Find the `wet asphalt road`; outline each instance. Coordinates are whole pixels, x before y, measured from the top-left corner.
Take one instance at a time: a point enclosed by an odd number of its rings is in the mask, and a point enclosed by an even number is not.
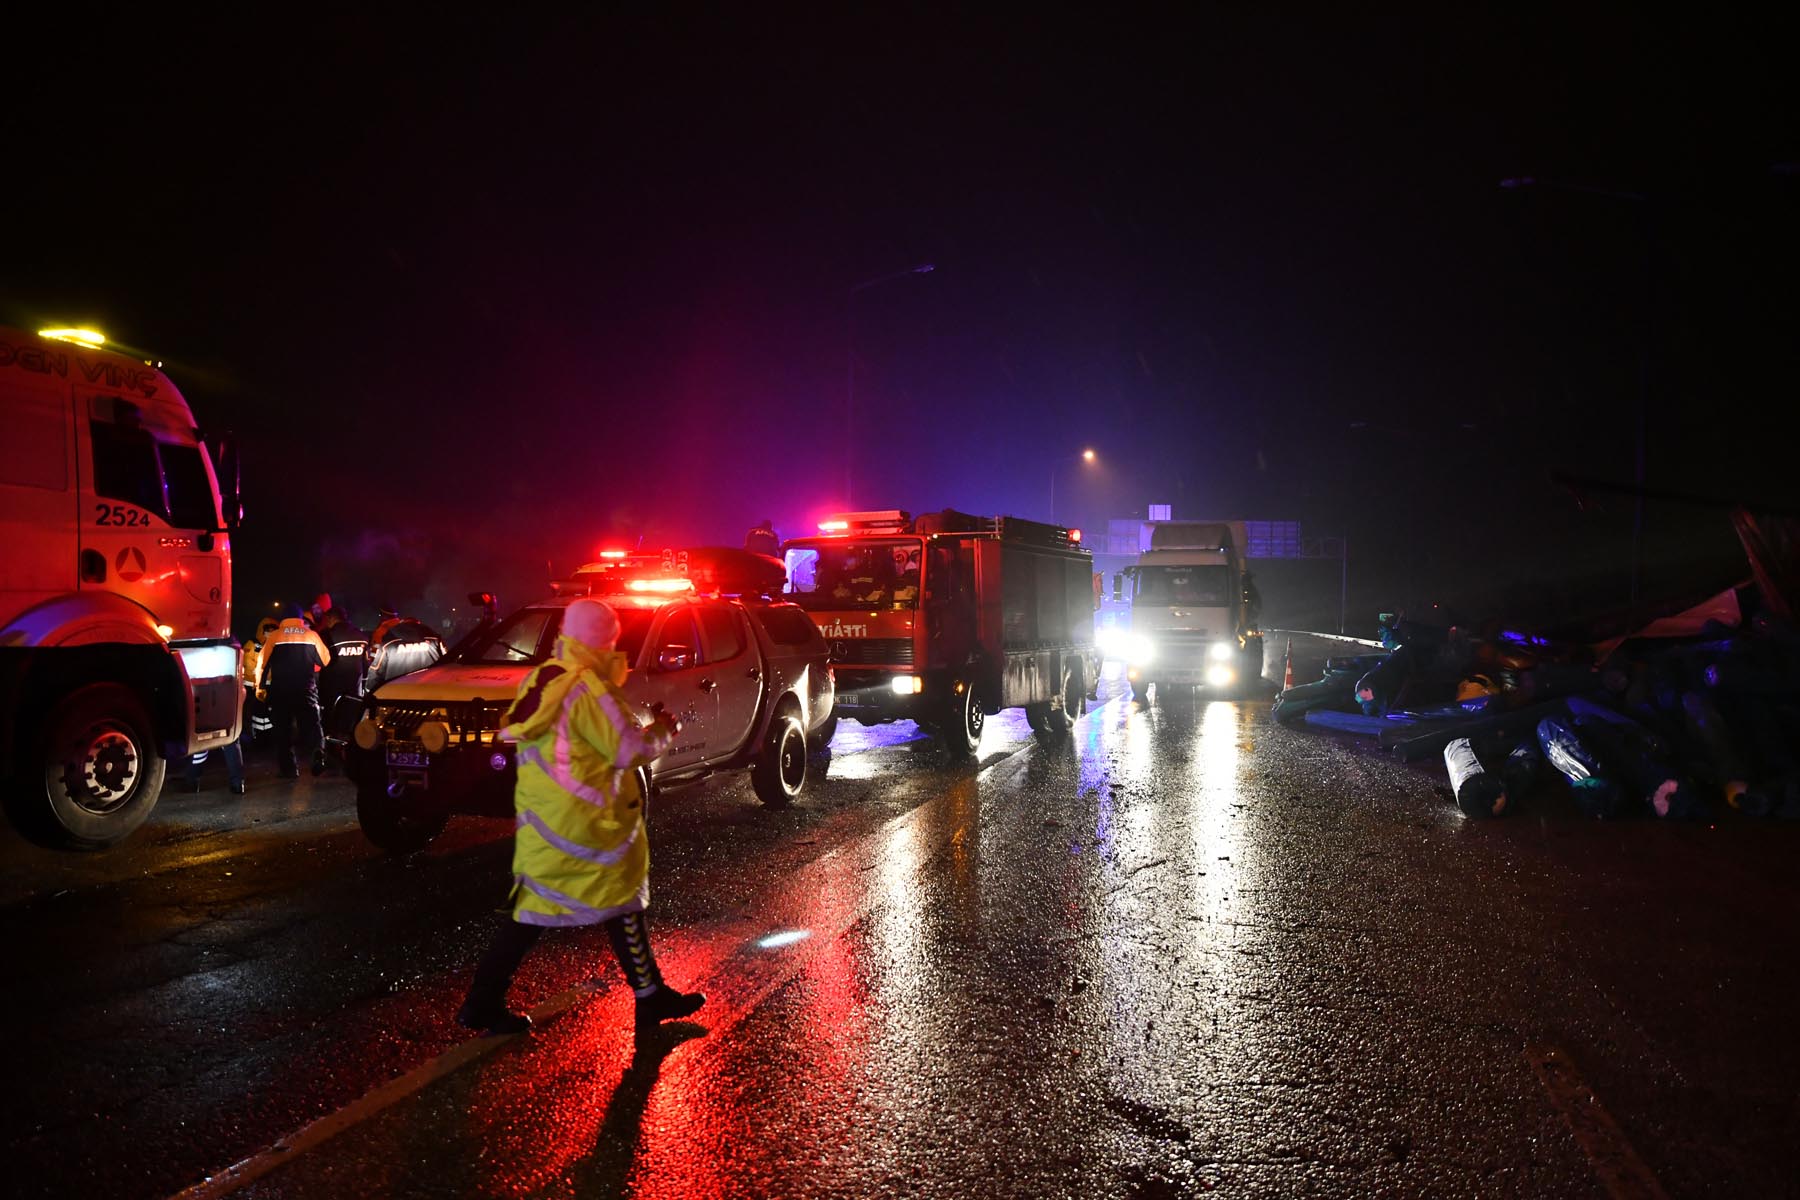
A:
[[[507,891],[508,824],[460,818],[426,854],[389,861],[362,842],[344,782],[254,778],[250,797],[170,795],[138,839],[106,856],[50,856],[5,837],[0,915],[13,963],[1,987],[7,1189],[21,1195],[168,1196],[327,1117],[291,1151],[256,1159],[237,1196],[940,1196],[1800,1194],[1797,829],[1763,824],[1588,823],[1553,803],[1491,824],[1462,821],[1432,771],[1405,767],[1357,744],[1271,726],[1265,701],[1158,700],[1145,710],[1112,696],[1057,747],[1037,747],[1014,716],[991,723],[979,767],[946,768],[909,727],[841,728],[828,781],[789,813],[768,813],[735,778],[667,797],[652,814],[653,930],[666,975],[711,997],[697,1021],[632,1056],[627,994],[596,931],[547,938],[522,971],[513,998],[552,1017],[528,1038],[472,1043],[448,1021]],[[1298,677],[1312,677],[1327,643],[1296,640]],[[376,1089],[399,1077],[408,1090],[390,1103]]]

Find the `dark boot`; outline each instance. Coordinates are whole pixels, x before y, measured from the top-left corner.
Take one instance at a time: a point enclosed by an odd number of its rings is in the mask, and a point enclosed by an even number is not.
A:
[[[635,1004],[635,1031],[640,1036],[656,1029],[663,1021],[680,1019],[690,1016],[703,1006],[706,998],[703,993],[683,993],[663,984],[647,996],[638,997]]]
[[[505,994],[522,959],[542,934],[541,927],[517,923],[508,917],[478,965],[468,995],[455,1017],[459,1024],[491,1036],[520,1033],[530,1029],[532,1024],[529,1016],[509,1010],[505,1002]]]
[[[679,992],[664,983],[651,948],[645,913],[627,913],[606,922],[606,929],[616,957],[636,997],[635,1024],[638,1034],[655,1029],[662,1021],[683,1018],[697,1011],[705,1002],[704,994]]]

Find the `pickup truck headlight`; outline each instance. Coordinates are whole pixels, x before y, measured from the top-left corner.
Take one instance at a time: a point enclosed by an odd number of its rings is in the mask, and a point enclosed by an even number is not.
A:
[[[1229,666],[1213,665],[1207,669],[1206,677],[1208,685],[1221,688],[1229,686],[1236,681],[1236,671]]]
[[[1156,650],[1155,644],[1148,636],[1141,634],[1132,634],[1127,637],[1125,645],[1127,661],[1133,664],[1146,665],[1154,661]]]
[[[450,727],[443,722],[434,720],[424,722],[418,727],[417,735],[419,742],[429,754],[442,754],[449,744],[451,735]]]
[[[1227,642],[1217,642],[1210,645],[1209,654],[1210,659],[1217,663],[1228,662],[1233,656],[1236,648]]]

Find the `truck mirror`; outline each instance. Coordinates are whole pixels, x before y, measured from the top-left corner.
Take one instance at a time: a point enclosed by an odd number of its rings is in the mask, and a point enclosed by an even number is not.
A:
[[[225,435],[219,439],[216,457],[216,470],[221,494],[220,499],[221,513],[226,531],[235,531],[241,524],[243,515],[241,485],[241,463],[238,444],[233,436]]]
[[[1123,600],[1123,575],[1115,573],[1112,582],[1112,598],[1116,603]]]

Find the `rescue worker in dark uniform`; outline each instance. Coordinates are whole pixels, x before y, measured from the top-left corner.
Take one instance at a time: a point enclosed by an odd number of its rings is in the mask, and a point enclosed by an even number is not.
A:
[[[294,750],[296,725],[302,750],[310,754],[313,775],[321,774],[326,766],[319,699],[318,676],[330,659],[330,651],[299,613],[281,623],[264,644],[259,679],[259,694],[265,696],[273,723],[279,773],[286,778],[296,778],[299,773]]]
[[[330,736],[343,737],[348,735],[344,719],[335,712],[340,699],[347,696],[359,699],[363,696],[363,681],[368,659],[368,636],[350,620],[343,609],[334,607],[326,613],[320,632],[330,652],[329,661],[319,676],[320,703],[325,727]]]
[[[774,557],[780,557],[780,539],[773,527],[771,519],[765,517],[761,522],[746,533],[744,543],[744,549],[749,552]]]
[[[445,654],[445,643],[435,632],[416,618],[400,617],[390,609],[383,609],[384,619],[371,636],[368,669],[364,684],[366,692],[373,693],[388,681],[435,664]]]

